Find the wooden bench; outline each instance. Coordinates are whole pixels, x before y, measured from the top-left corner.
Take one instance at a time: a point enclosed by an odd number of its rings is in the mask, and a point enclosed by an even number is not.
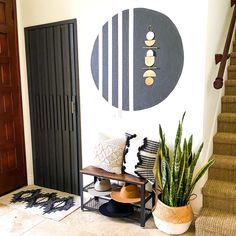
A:
[[[126,183],[135,184],[141,187],[140,188],[141,200],[139,204],[140,206],[140,214],[139,221],[141,226],[144,227],[146,222],[150,217],[152,214],[151,210],[146,208],[145,206],[147,202],[151,199],[152,199],[152,207],[154,206],[155,200],[155,196],[153,192],[150,192],[149,196],[145,198],[145,187],[148,182],[146,179],[143,179],[126,173],[118,174],[114,174],[93,166],[89,166],[80,170],[80,183],[81,209],[83,210],[87,209],[88,210],[98,210],[99,204],[94,204],[97,206],[93,207],[89,206],[89,202],[90,203],[94,200],[98,202],[99,201],[101,197],[95,197],[84,203],[84,197],[83,195],[87,188],[96,182],[97,178],[101,178],[119,181],[121,181]],[[89,175],[94,177],[94,181],[91,183],[85,186],[83,186],[83,175]]]

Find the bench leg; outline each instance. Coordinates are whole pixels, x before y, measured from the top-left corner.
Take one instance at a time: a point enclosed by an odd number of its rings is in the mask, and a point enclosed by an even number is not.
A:
[[[145,217],[146,219],[145,214],[145,185],[141,185],[141,206],[140,219],[140,223],[141,227],[145,227]]]
[[[83,174],[80,173],[80,193],[81,205],[81,209],[83,212],[84,208],[84,204],[83,191]]]

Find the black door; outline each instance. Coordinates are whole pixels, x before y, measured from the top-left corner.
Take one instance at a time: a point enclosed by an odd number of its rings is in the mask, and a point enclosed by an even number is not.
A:
[[[79,170],[81,166],[80,118],[79,107],[79,92],[78,69],[76,20],[67,20],[69,21],[58,22],[50,24],[25,28],[26,50],[27,58],[28,80],[30,105],[31,125],[33,154],[34,174],[34,182],[38,185],[72,193],[79,194]]]

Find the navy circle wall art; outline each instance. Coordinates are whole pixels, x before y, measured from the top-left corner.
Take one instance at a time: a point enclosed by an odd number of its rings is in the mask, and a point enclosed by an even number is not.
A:
[[[114,107],[127,111],[134,111],[146,109],[154,106],[166,99],[176,86],[182,72],[184,56],[182,41],[179,33],[176,27],[169,17],[159,12],[144,8],[135,8],[122,11],[122,12],[115,15],[107,22],[103,26],[94,43],[91,58],[91,69],[94,82],[102,97],[108,101]]]

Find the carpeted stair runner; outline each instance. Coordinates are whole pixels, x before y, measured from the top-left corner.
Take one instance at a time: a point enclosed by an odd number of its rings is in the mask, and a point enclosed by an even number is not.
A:
[[[228,78],[229,80],[234,79],[236,79],[236,65],[231,65],[229,66],[228,67]]]
[[[236,52],[236,41],[233,41],[233,52]]]
[[[211,179],[218,180],[230,181],[236,183],[236,158],[232,157],[234,156],[220,155],[213,155],[212,157],[215,161],[214,165],[209,169],[209,175]]]
[[[213,152],[214,154],[227,155],[231,155],[236,156],[236,133],[229,133],[223,132],[225,133],[220,132],[216,134],[213,139]]]
[[[231,58],[230,63],[232,65],[236,65],[236,52],[232,52],[231,54]]]
[[[213,139],[213,153],[212,157],[215,161],[214,165],[209,170],[208,179],[202,190],[203,196],[203,207],[201,212],[195,223],[196,235],[199,236],[236,236],[236,40],[233,43],[233,51],[230,57],[230,64],[228,67],[228,80],[225,81],[225,94],[222,98],[221,103],[221,114],[219,114],[217,123],[218,125],[216,134]]]
[[[221,113],[218,117],[218,132],[231,132],[236,133],[236,113]]]
[[[236,213],[236,186],[233,182],[223,181],[219,180],[209,179],[205,185],[202,191],[204,195],[203,202],[203,207],[214,209],[224,210],[231,213]]]
[[[222,99],[222,104],[221,111],[224,113],[236,113],[236,105],[235,107],[236,101],[236,96],[228,95],[227,96],[223,96]]]
[[[236,78],[235,80],[231,79],[233,80],[226,80],[225,83],[225,95],[232,95],[236,94]]]
[[[215,236],[220,235],[231,236],[235,235],[236,218],[235,214],[230,213],[226,213],[228,212],[209,208],[205,208],[201,211],[201,215],[197,220],[197,224],[195,234],[198,236]]]

